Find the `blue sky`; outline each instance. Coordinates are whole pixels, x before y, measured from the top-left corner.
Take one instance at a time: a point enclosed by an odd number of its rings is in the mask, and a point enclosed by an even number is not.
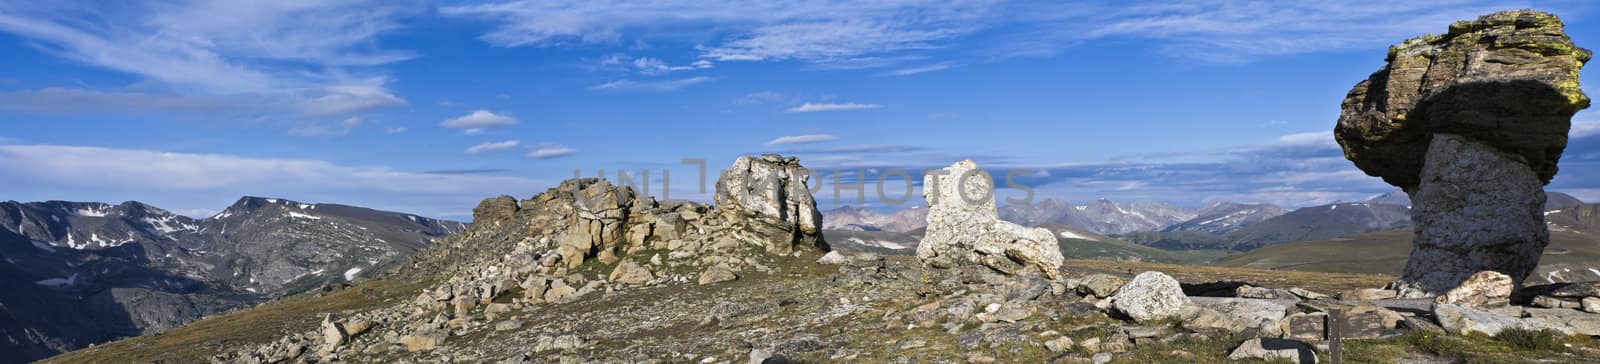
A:
[[[1387,45],[1493,11],[1531,7],[1557,12],[1580,47],[1600,45],[1600,6],[1581,2],[1244,2],[1222,1],[1052,3],[906,0],[861,4],[827,1],[780,1],[735,5],[712,1],[345,1],[11,2],[0,4],[0,180],[0,198],[22,200],[142,201],[200,217],[216,212],[243,194],[353,204],[465,220],[478,199],[494,195],[530,196],[574,174],[651,171],[658,195],[662,170],[671,170],[672,198],[706,199],[686,158],[705,159],[711,179],[737,156],[771,151],[797,155],[831,184],[834,171],[865,171],[870,179],[893,167],[915,172],[969,158],[992,170],[1026,169],[1037,198],[1165,201],[1187,206],[1222,200],[1303,206],[1360,199],[1391,189],[1343,160],[1330,134],[1348,88],[1381,66]],[[1599,115],[1588,110],[1578,115],[1562,173],[1549,188],[1600,201]],[[895,176],[885,187],[892,200],[904,186]],[[1585,90],[1595,95],[1594,72],[1584,72]],[[831,186],[822,185],[824,207],[833,207]]]

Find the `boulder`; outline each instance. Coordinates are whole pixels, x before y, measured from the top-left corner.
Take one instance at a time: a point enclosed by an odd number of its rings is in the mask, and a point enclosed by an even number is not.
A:
[[[607,279],[614,283],[637,285],[645,284],[655,279],[654,274],[648,269],[632,261],[623,261],[615,267]]]
[[[1293,363],[1304,364],[1314,364],[1319,361],[1312,347],[1305,343],[1293,340],[1265,338],[1257,338],[1246,341],[1229,354],[1228,359],[1235,361],[1249,359],[1257,359],[1270,361],[1285,360]]]
[[[840,265],[848,263],[848,258],[837,251],[831,251],[817,260],[817,264]]]
[[[1280,323],[1280,329],[1282,330],[1284,338],[1299,340],[1309,342],[1318,342],[1326,339],[1327,317],[1327,313],[1296,313],[1286,316]]]
[[[1146,322],[1179,316],[1185,306],[1192,301],[1184,294],[1178,281],[1160,272],[1149,271],[1140,274],[1117,291],[1110,299],[1116,309],[1138,322]]]
[[[1482,271],[1473,275],[1456,287],[1437,297],[1434,302],[1453,304],[1469,307],[1477,307],[1487,305],[1503,305],[1509,303],[1514,284],[1510,276],[1494,271]]]
[[[1581,302],[1582,310],[1591,313],[1600,313],[1600,297],[1585,297]]]
[[[716,185],[716,211],[731,221],[736,221],[753,231],[768,253],[783,255],[789,254],[797,248],[818,251],[829,251],[828,246],[821,233],[822,214],[817,209],[808,184],[813,173],[799,164],[799,159],[768,154],[760,157],[741,156],[729,169],[723,171]]]
[[[965,266],[981,266],[1004,276],[1014,276],[1029,273],[1037,273],[1052,279],[1056,278],[1063,258],[1055,237],[1049,230],[1041,228],[1026,228],[1016,224],[999,220],[994,201],[994,179],[970,160],[965,160],[925,176],[923,194],[928,207],[927,230],[917,249],[917,256],[924,265],[939,269],[959,268]]]
[[[708,268],[698,276],[697,283],[703,285],[732,281],[738,278],[731,268],[721,264]]]
[[[1440,325],[1449,333],[1463,335],[1473,332],[1491,336],[1496,335],[1507,328],[1515,328],[1534,329],[1517,317],[1493,311],[1450,304],[1436,304],[1433,311]]]
[[[1477,272],[1491,270],[1505,273],[1518,285],[1533,271],[1549,238],[1541,212],[1546,199],[1542,187],[1554,177],[1574,114],[1591,103],[1579,86],[1579,70],[1593,54],[1573,44],[1556,15],[1530,10],[1516,10],[1491,14],[1450,25],[1448,33],[1412,38],[1390,48],[1386,65],[1355,86],[1343,101],[1335,135],[1347,158],[1364,171],[1406,191],[1411,198],[1415,237],[1413,251],[1397,284],[1402,298],[1433,297],[1455,287]]]
[[[326,353],[336,352],[338,348],[346,343],[350,336],[343,325],[333,319],[332,315],[325,314],[322,322],[320,328],[323,340],[321,352]]]
[[[1114,295],[1123,285],[1127,283],[1126,279],[1120,277],[1104,274],[1092,274],[1081,278],[1078,282],[1077,290],[1080,294],[1092,296],[1099,298],[1105,298]]]

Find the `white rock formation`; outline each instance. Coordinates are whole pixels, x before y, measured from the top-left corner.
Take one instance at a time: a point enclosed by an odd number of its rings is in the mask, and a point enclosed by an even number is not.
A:
[[[994,201],[993,178],[970,160],[965,160],[925,176],[923,194],[929,209],[927,220],[927,231],[918,247],[917,256],[923,264],[936,268],[954,268],[964,265],[981,265],[1007,275],[1019,275],[1028,272],[1036,272],[1052,279],[1056,278],[1063,258],[1056,239],[1048,229],[1030,228],[999,220]]]
[[[755,233],[753,238],[762,239],[768,252],[774,254],[789,254],[797,247],[812,247],[825,251],[829,249],[820,232],[822,218],[808,187],[811,172],[800,165],[796,158],[773,155],[764,155],[759,158],[745,156],[738,158],[732,166],[723,172],[716,186],[716,209],[732,221],[746,221]]]

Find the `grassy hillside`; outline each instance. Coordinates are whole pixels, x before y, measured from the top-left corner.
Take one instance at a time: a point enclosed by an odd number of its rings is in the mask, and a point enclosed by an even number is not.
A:
[[[1327,240],[1287,243],[1265,247],[1222,259],[1217,266],[1321,272],[1400,274],[1410,253],[1412,234],[1411,230],[1392,230]],[[1537,274],[1543,277],[1555,273],[1555,280],[1578,280],[1580,275],[1586,277],[1590,268],[1600,269],[1600,240],[1591,235],[1569,231],[1551,231],[1552,243],[1547,247]]]

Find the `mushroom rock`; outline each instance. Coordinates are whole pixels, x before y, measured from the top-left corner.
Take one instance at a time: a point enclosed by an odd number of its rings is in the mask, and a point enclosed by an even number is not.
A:
[[[728,169],[723,171],[716,185],[716,210],[731,221],[742,224],[756,234],[750,238],[762,241],[767,252],[774,254],[790,254],[798,248],[828,251],[829,247],[821,233],[821,213],[817,208],[808,185],[812,172],[800,165],[797,158],[770,154],[759,157],[742,156]]]
[[[917,256],[923,264],[933,268],[948,269],[966,266],[981,266],[1008,276],[1036,272],[1052,279],[1056,278],[1063,259],[1057,240],[1049,230],[1041,228],[1028,228],[999,219],[994,202],[993,178],[968,159],[933,173],[925,175],[923,194],[928,207],[927,230],[917,249]]]
[[[1540,210],[1546,199],[1541,187],[1555,176],[1574,114],[1591,103],[1578,86],[1578,73],[1593,53],[1572,44],[1557,16],[1528,9],[1496,13],[1452,24],[1446,34],[1421,36],[1390,47],[1386,65],[1348,92],[1334,133],[1347,158],[1364,172],[1405,190],[1412,200],[1415,235],[1414,248],[1397,286],[1405,298],[1441,295],[1478,271],[1491,270],[1510,275],[1518,285],[1533,271],[1549,238]]]

